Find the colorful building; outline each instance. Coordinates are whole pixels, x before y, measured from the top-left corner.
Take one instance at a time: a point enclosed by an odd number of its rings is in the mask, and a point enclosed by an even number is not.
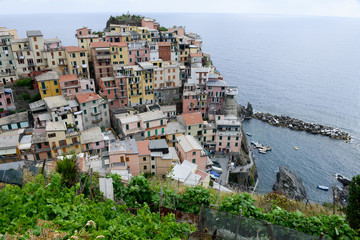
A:
[[[75,99],[76,94],[77,95],[81,95],[82,93],[82,89],[79,80],[75,74],[71,74],[67,75],[63,75],[59,77],[60,86],[62,95],[67,99]]]
[[[204,117],[206,116],[207,108],[207,91],[206,91],[204,86],[203,85],[199,85],[187,83],[185,83],[184,86],[184,90],[182,98],[183,108],[182,107],[183,113],[188,113],[201,112],[203,118]]]
[[[184,113],[181,115],[177,116],[177,121],[181,124],[183,125],[186,130],[186,135],[190,135],[194,136],[200,143],[202,141],[203,131],[203,121],[202,114],[199,112],[195,112],[193,113]]]
[[[82,148],[82,152],[87,154],[91,156],[94,155],[102,156],[102,152],[108,149],[105,149],[105,141],[104,136],[101,131],[100,127],[95,127],[87,129],[81,132],[80,136]]]
[[[150,61],[150,51],[149,46],[147,41],[141,40],[141,41],[128,42],[128,49],[129,65],[134,65],[137,63]]]
[[[110,45],[111,63],[113,66],[119,64],[127,66],[129,62],[128,51],[128,44],[125,42],[120,42],[118,43],[111,43]]]
[[[94,75],[97,82],[100,78],[105,77],[112,77],[113,75],[113,69],[111,63],[110,47],[110,43],[106,42],[95,42],[97,43],[92,43],[90,44],[91,52],[91,60],[93,65]]]
[[[110,142],[109,149],[109,156],[110,168],[113,173],[114,170],[121,171],[125,171],[132,174],[134,176],[140,175],[139,162],[138,156],[139,152],[135,139],[130,139],[122,141],[116,141]]]
[[[52,122],[56,122],[63,121],[67,124],[70,125],[74,125],[74,115],[72,109],[67,101],[64,96],[60,95],[56,96],[44,98],[44,102],[48,113],[50,114]]]
[[[165,136],[167,132],[167,119],[165,115],[164,115],[162,111],[149,111],[151,112],[146,112],[138,114],[145,128],[145,138],[148,139],[154,139],[165,138]]]
[[[76,30],[76,35],[75,35],[78,40],[78,46],[82,48],[87,50],[88,54],[89,57],[90,55],[90,44],[94,42],[100,42],[101,40],[101,36],[100,38],[97,34],[93,34],[92,29],[89,29],[88,27],[84,27]]]
[[[11,30],[7,30],[6,28],[0,28],[0,53],[1,51],[0,58],[0,82],[3,84],[11,83],[17,80],[16,67],[16,60],[13,52],[11,46],[11,41],[15,40],[16,34],[16,29],[14,34],[13,32],[12,34]]]
[[[216,125],[217,129],[215,138],[216,146],[216,151],[231,152],[240,152],[241,144],[242,133],[241,132],[241,123],[239,119],[235,116],[231,115],[226,116],[222,115],[217,115],[216,118]]]
[[[228,87],[228,85],[222,78],[215,74],[209,74],[208,76],[208,80],[206,83],[207,99],[207,103],[208,113],[211,114],[222,114],[225,106],[225,93]]]
[[[68,46],[70,47],[65,47],[65,50],[67,62],[67,67],[66,74],[74,74],[79,78],[84,78],[89,79],[90,77],[89,72],[88,53],[86,49],[80,47],[74,46]]]
[[[206,170],[208,163],[208,159],[207,155],[205,151],[198,141],[191,135],[182,135],[178,137],[177,136],[177,140],[176,147],[179,158],[182,163],[185,159],[193,163],[198,165],[198,169],[204,171]]]
[[[41,75],[35,77],[36,80],[38,84],[40,94],[42,99],[49,97],[61,95],[61,90],[59,82],[59,77],[58,73],[54,71],[49,71],[51,72],[46,72],[41,74]]]

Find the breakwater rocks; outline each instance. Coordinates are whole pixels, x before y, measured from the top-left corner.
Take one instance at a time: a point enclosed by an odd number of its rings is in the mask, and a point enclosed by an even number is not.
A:
[[[309,133],[315,134],[319,134],[330,137],[336,139],[340,139],[350,141],[352,137],[347,133],[336,128],[325,126],[318,124],[305,122],[299,119],[293,118],[286,116],[282,116],[274,115],[267,113],[258,112],[253,114],[253,118],[255,118],[268,123],[275,126],[279,126],[288,128],[294,130],[301,131],[305,131]]]

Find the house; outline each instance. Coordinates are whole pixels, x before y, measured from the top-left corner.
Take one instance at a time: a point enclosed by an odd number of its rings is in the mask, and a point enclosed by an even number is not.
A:
[[[191,135],[181,135],[176,138],[177,140],[176,147],[179,158],[182,163],[185,159],[195,164],[197,164],[199,169],[205,171],[209,161],[207,155],[205,151],[198,141]]]
[[[201,85],[197,85],[192,83],[185,83],[184,85],[184,89],[182,98],[183,106],[182,111],[183,109],[183,113],[188,113],[201,112],[202,116],[204,117],[206,116],[207,108],[207,93],[205,89],[205,86]]]
[[[130,65],[134,65],[137,63],[150,61],[150,51],[149,47],[148,42],[143,40],[138,40],[140,41],[136,41],[128,42],[128,58],[129,56],[128,64]],[[137,35],[140,37],[140,36],[137,32],[133,32],[131,33]],[[134,41],[134,36],[132,35],[131,37]]]
[[[171,43],[169,42],[158,42],[159,54],[159,58],[163,60],[164,61],[171,61]]]
[[[67,65],[65,50],[60,39],[56,38],[52,39],[44,39],[44,48],[43,55],[44,59],[46,62],[49,69],[57,70],[62,73],[65,69]]]
[[[150,157],[151,173],[154,175],[158,175],[163,177],[164,178],[168,173],[171,167],[175,165],[175,164],[179,162],[179,160],[178,156],[174,147],[169,147],[165,140],[166,139],[159,139],[157,140],[153,140],[149,141],[149,143],[148,147],[150,151]]]
[[[88,51],[88,57],[90,54],[90,44],[94,42],[98,42],[101,41],[101,37],[98,36],[100,35],[94,34],[93,35],[92,29],[87,28],[89,27],[84,27],[76,30],[76,37],[78,40],[78,46]]]
[[[78,100],[67,100],[67,101],[72,113],[73,113],[74,121],[75,126],[76,126],[79,131],[83,131],[84,129],[84,122],[83,113],[80,109],[80,104],[76,101]]]
[[[59,77],[60,86],[62,95],[67,99],[75,99],[76,94],[77,95],[81,95],[82,93],[82,89],[79,80],[75,74],[71,74],[67,75],[63,75]]]
[[[108,98],[109,104],[109,108],[111,109],[115,108],[119,108],[127,106],[128,101],[127,96],[126,82],[126,78],[122,76],[117,75],[114,77],[103,77],[98,80],[99,93],[102,97],[106,97],[107,100]]]
[[[151,173],[151,169],[150,156],[151,152],[149,148],[149,140],[146,140],[142,141],[138,141],[136,142],[139,152],[138,157],[139,167],[139,171],[142,173]]]
[[[104,136],[101,131],[100,127],[96,126],[97,127],[90,128],[81,132],[80,131],[80,136],[82,148],[82,152],[84,153],[88,153],[90,155],[99,155],[101,158],[102,152],[102,151],[105,147],[105,143]]]
[[[79,153],[81,152],[80,135],[78,131],[77,131],[75,127],[66,126],[66,123],[63,121],[56,122],[47,122],[46,127],[47,141],[49,142],[51,151],[51,155],[55,158],[64,154]]]
[[[210,178],[210,174],[209,174],[204,171],[198,169],[198,165],[197,165],[186,160],[185,160],[180,164],[176,164],[175,166],[170,173],[168,173],[167,177],[173,179],[176,181],[182,182],[184,185],[195,186],[200,185],[206,188],[209,186]]]
[[[113,65],[122,64],[126,66],[129,63],[128,48],[127,42],[113,42],[115,43],[110,43],[110,44],[111,64]]]
[[[116,116],[116,117],[118,124],[118,129],[120,130],[120,134],[122,138],[132,138],[138,141],[140,140],[144,140],[145,138],[144,134],[145,130],[145,126],[142,120],[139,115],[130,115],[126,113],[124,114],[120,114]]]
[[[145,138],[148,139],[164,138],[167,132],[167,119],[165,115],[164,115],[162,111],[152,111],[150,112],[146,112],[139,114],[138,114],[143,123],[143,124],[145,128]]]
[[[59,76],[57,72],[53,71],[48,71],[50,72],[45,72],[40,75],[35,77],[36,80],[38,84],[40,94],[42,99],[49,97],[61,95],[61,91],[59,81]]]
[[[80,106],[80,110],[81,110],[83,115],[83,119],[84,129],[86,129],[97,126],[107,128],[111,127],[110,126],[110,121],[109,110],[107,102],[99,95],[95,93],[89,92],[91,93],[86,93],[81,95],[77,95],[76,98]]]
[[[1,49],[2,54],[0,54],[0,82],[5,85],[9,83],[11,83],[17,80],[16,67],[15,53],[12,51],[11,44],[11,40],[12,42],[16,38],[16,30],[14,30],[14,33],[4,28],[0,28],[0,43],[2,47]]]
[[[54,122],[63,121],[67,124],[69,124],[73,125],[74,123],[74,116],[72,110],[64,96],[60,95],[59,96],[49,97],[44,98],[44,102],[47,109],[48,113],[50,113],[52,121]]]
[[[0,127],[2,131],[10,130],[14,129],[25,128],[29,127],[29,123],[28,112],[26,111],[27,112],[22,112],[13,114],[5,117],[0,118]]]
[[[222,114],[224,110],[225,104],[225,93],[228,87],[228,85],[222,78],[215,74],[209,74],[208,76],[208,80],[206,83],[207,99],[207,103],[208,113],[213,115],[218,114]]]
[[[186,134],[186,130],[185,127],[178,122],[168,122],[167,127],[166,141],[168,142],[169,147],[175,147],[175,145],[177,141],[176,139],[178,136]]]
[[[136,176],[140,174],[139,165],[139,161],[138,157],[139,151],[135,139],[128,139],[123,141],[116,141],[110,142],[109,149],[109,153],[110,167],[111,171],[116,170],[125,171],[123,172],[131,173],[131,175]]]
[[[39,129],[35,128],[32,134],[31,143],[31,150],[34,156],[34,160],[42,161],[43,160],[48,160],[52,158],[50,146],[47,137],[46,130],[45,128]]]
[[[67,62],[67,67],[66,74],[75,74],[78,78],[82,78],[89,79],[90,77],[89,72],[88,53],[86,49],[80,47],[74,46],[67,46],[69,47],[65,47],[65,51]]]
[[[31,145],[32,147],[32,135],[25,135],[23,136],[22,136],[21,140],[20,140],[18,148],[20,156],[20,159],[25,160],[35,161],[34,160],[34,156],[32,152]]]
[[[192,135],[193,136],[201,142],[203,134],[203,121],[202,114],[199,112],[196,112],[192,113],[185,113],[181,115],[177,116],[177,121],[185,127],[187,136],[188,135]]]
[[[36,128],[45,128],[46,124],[47,121],[51,121],[52,120],[51,115],[47,110],[45,103],[43,100],[39,100],[29,104],[31,115],[32,113],[33,125]]]
[[[173,119],[177,118],[176,117],[177,112],[176,109],[176,105],[163,105],[162,107],[161,105],[161,110],[167,118],[168,120]]]
[[[97,80],[104,77],[112,77],[113,75],[113,69],[111,63],[110,47],[110,43],[106,42],[94,42],[90,44],[91,54],[91,60],[93,64],[94,73],[95,77],[95,80]]]
[[[18,148],[20,140],[24,133],[24,129],[15,129],[17,130],[12,130],[1,133],[0,134],[0,161],[1,163],[18,161],[21,158],[18,154]]]
[[[3,111],[14,110],[16,109],[14,99],[13,92],[11,88],[4,88],[3,83],[0,82],[0,109],[5,110]],[[2,114],[1,116],[3,116]]]
[[[231,115],[226,116],[222,115],[217,115],[216,118],[216,125],[217,129],[215,138],[216,146],[216,150],[220,152],[222,151],[225,152],[240,152],[241,146],[242,133],[241,130],[241,123],[239,119],[235,116]]]

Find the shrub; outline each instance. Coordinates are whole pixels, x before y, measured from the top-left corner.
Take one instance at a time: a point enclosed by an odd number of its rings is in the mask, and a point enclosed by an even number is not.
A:
[[[31,87],[33,86],[33,82],[32,78],[26,78],[16,81],[14,85],[17,86],[27,86]]]
[[[346,210],[347,218],[352,228],[356,230],[360,231],[360,175],[356,175],[358,176],[353,177],[351,182],[348,188],[349,189],[349,193],[348,204],[346,208]]]
[[[29,100],[30,98],[30,94],[28,93],[23,93],[21,96],[22,99],[25,100]]]
[[[206,189],[201,186],[195,186],[197,187],[192,187],[186,188],[185,192],[181,195],[180,200],[178,205],[178,209],[185,212],[194,213],[198,213],[200,212],[201,204],[204,204],[204,206],[209,206],[211,197],[209,190]]]
[[[30,102],[34,102],[40,100],[41,98],[41,97],[40,93],[37,93],[37,94],[32,97],[31,96]]]
[[[79,175],[79,170],[76,164],[76,156],[75,154],[71,157],[69,157],[63,156],[63,159],[57,162],[56,167],[56,172],[62,175],[62,183],[66,185],[65,186],[70,188],[76,184],[77,179]]]

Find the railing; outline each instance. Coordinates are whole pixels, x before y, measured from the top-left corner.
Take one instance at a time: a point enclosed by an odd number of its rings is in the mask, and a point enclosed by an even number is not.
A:
[[[101,114],[102,112],[103,111],[99,110],[95,113],[96,112],[91,112],[91,115],[94,116]]]
[[[96,58],[99,59],[110,59],[110,54],[106,54],[108,55],[96,55]]]

